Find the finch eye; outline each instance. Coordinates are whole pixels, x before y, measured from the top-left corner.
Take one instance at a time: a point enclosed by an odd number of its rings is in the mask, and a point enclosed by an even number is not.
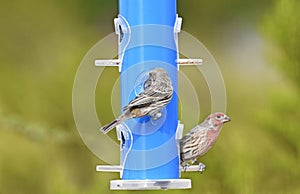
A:
[[[216,117],[219,119],[222,117],[219,115]]]

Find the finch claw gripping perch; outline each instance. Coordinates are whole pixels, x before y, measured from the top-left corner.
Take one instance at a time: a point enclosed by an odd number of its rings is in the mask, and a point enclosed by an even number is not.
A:
[[[160,112],[158,112],[152,115],[150,115],[153,120],[157,120],[162,117],[162,113]]]
[[[199,167],[199,172],[202,173],[205,171],[206,165],[200,162],[198,165]]]
[[[187,169],[190,165],[188,163],[184,163],[186,164],[183,164],[183,169],[185,173]]]

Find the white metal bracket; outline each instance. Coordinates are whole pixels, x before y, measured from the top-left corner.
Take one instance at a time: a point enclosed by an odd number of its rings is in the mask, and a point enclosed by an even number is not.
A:
[[[119,67],[120,70],[121,68],[121,60],[119,59],[108,59],[106,60],[95,60],[95,66],[100,67],[111,66],[115,67]],[[177,59],[176,61],[178,65],[178,69],[179,71],[179,66],[183,66],[196,65],[201,65],[203,64],[203,60],[201,59],[190,59],[186,58],[188,59]]]
[[[95,60],[95,66],[100,67],[106,66],[110,66],[119,67],[121,63],[122,62],[118,59],[110,59],[106,60]]]
[[[119,173],[123,171],[123,167],[119,165],[97,165],[96,167],[96,171],[99,172],[115,172]],[[204,172],[205,168],[205,166],[203,169],[203,163],[198,164],[200,165],[192,165],[185,167],[180,166],[179,168],[181,172]]]
[[[191,59],[185,58],[187,59],[177,59],[177,61],[176,61],[178,65],[178,66],[193,65],[201,65],[203,64],[203,60],[201,59]]]

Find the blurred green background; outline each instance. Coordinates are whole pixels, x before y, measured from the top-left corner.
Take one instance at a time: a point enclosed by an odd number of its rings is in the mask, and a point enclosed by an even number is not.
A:
[[[190,33],[206,45],[215,58],[223,74],[228,96],[227,112],[233,121],[225,126],[215,147],[201,159],[207,166],[205,174],[185,173],[183,177],[192,179],[193,188],[189,190],[155,191],[153,193],[199,193],[212,194],[219,193],[292,194],[300,193],[300,140],[300,54],[300,2],[296,0],[227,0],[215,1],[193,0],[186,1],[178,0],[178,13],[183,19],[183,30]],[[118,15],[117,0],[67,0],[63,1],[53,0],[16,0],[12,1],[1,1],[0,12],[0,176],[0,193],[21,194],[39,194],[43,193],[68,194],[86,193],[93,194],[119,192],[109,190],[109,180],[118,178],[118,173],[95,173],[95,165],[104,163],[93,155],[83,143],[76,129],[72,114],[72,87],[77,68],[85,54],[95,43],[113,31],[113,18]],[[183,71],[190,77],[196,88],[202,86],[197,84],[193,69],[186,67]],[[209,113],[209,102],[204,102],[200,120]],[[114,79],[118,76],[117,70],[109,69],[104,73]],[[102,120],[107,122],[113,118],[108,106],[109,114],[103,116]],[[189,123],[190,127],[197,123]]]

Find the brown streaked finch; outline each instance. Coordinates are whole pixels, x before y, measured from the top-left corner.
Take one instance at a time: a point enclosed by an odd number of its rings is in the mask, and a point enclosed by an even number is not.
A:
[[[128,105],[123,108],[123,112],[120,116],[110,123],[100,128],[100,130],[105,134],[111,130],[119,124],[130,118],[137,118],[142,117],[148,115],[154,120],[159,119],[162,115],[161,111],[170,101],[172,97],[173,93],[173,89],[171,80],[167,72],[162,68],[153,68],[149,73],[149,78],[145,81],[144,86],[144,90],[128,103]]]
[[[188,163],[193,163],[197,162],[198,157],[203,155],[209,151],[215,143],[220,133],[222,127],[224,123],[228,122],[231,120],[225,113],[217,112],[210,115],[200,124],[195,127],[191,130],[185,135],[183,137],[180,141],[180,152],[181,164],[185,170],[189,166]],[[199,162],[199,170],[203,172],[205,165]]]

